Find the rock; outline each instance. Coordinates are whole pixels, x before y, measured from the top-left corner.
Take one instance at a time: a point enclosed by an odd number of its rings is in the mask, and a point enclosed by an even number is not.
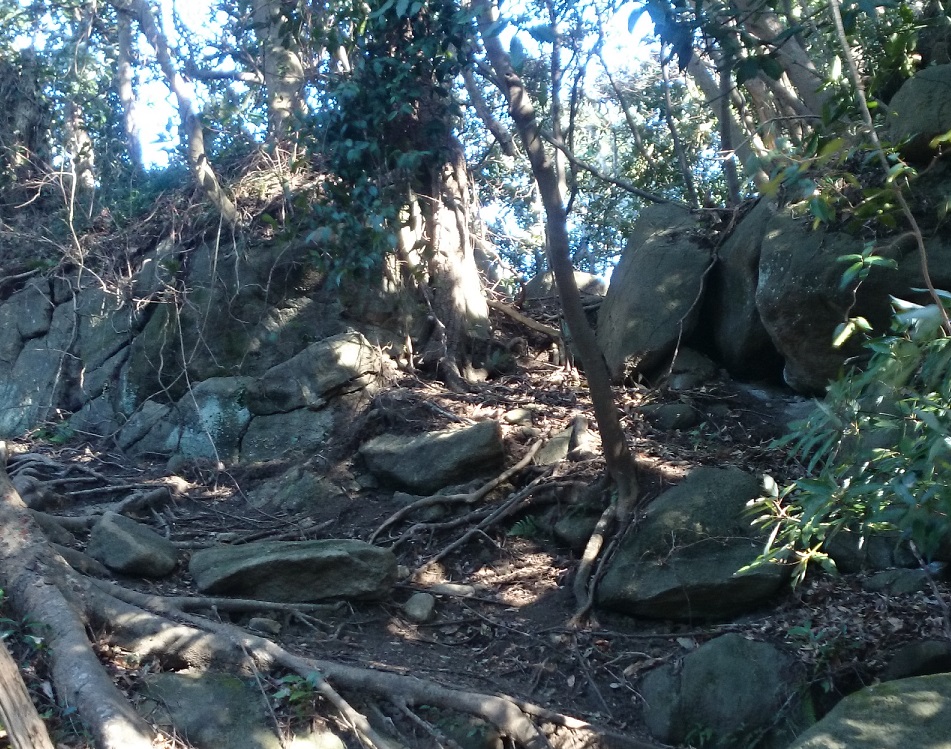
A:
[[[690,333],[698,316],[704,275],[711,262],[711,253],[704,241],[696,219],[688,211],[669,205],[656,205],[641,210],[626,249],[612,276],[612,282],[599,312],[597,330],[598,341],[613,379],[618,382],[633,371],[642,372],[651,370],[669,356],[678,341]]]
[[[256,415],[267,415],[292,411],[303,408],[316,409],[324,407],[332,397],[363,389],[378,379],[382,372],[382,355],[379,348],[371,345],[359,332],[348,332],[328,338],[313,344],[286,361],[270,369],[249,386],[247,394],[248,408]]]
[[[432,594],[423,592],[416,592],[403,605],[403,610],[408,619],[417,623],[423,623],[431,621],[435,615],[435,609],[436,599]]]
[[[908,140],[900,148],[901,154],[910,161],[921,164],[928,163],[938,151],[928,144],[933,138],[951,131],[951,97],[947,94],[951,84],[951,64],[929,66],[921,70],[904,83],[889,103],[888,132],[891,140],[897,143]]]
[[[719,368],[710,358],[692,349],[685,347],[678,350],[674,360],[667,369],[665,373],[665,382],[668,389],[676,392],[695,389],[716,378],[719,373]]]
[[[685,656],[678,664],[668,663],[646,674],[638,689],[645,702],[644,719],[650,733],[663,743],[680,744],[688,740],[692,732],[704,731],[704,746],[733,747],[752,745],[751,740],[773,725],[779,711],[785,707],[792,722],[801,726],[801,719],[786,703],[806,685],[793,681],[793,660],[770,644],[748,640],[738,634],[731,633],[716,638]]]
[[[558,297],[558,292],[553,273],[550,270],[537,275],[528,281],[525,286],[525,300],[538,300]],[[604,296],[607,290],[607,284],[599,277],[592,274],[575,270],[574,275],[576,284],[580,293],[598,296]]]
[[[328,731],[293,737],[283,744],[273,729],[272,719],[259,689],[231,675],[190,671],[175,673],[148,674],[142,679],[146,699],[136,707],[146,720],[180,736],[197,749],[281,749],[286,746],[295,749],[345,749],[340,738]]]
[[[881,677],[882,681],[888,681],[912,677],[951,672],[951,645],[948,641],[930,640],[909,643],[900,648],[892,657]]]
[[[765,565],[740,575],[737,571],[755,560],[764,546],[761,535],[751,527],[750,519],[745,513],[747,502],[760,494],[758,481],[752,476],[734,468],[699,467],[691,471],[682,483],[664,493],[649,506],[636,533],[627,535],[598,588],[598,605],[637,616],[683,620],[726,618],[747,611],[763,603],[780,588],[787,573],[777,565]]]
[[[924,286],[916,253],[910,243],[895,242],[885,253],[898,261],[898,270],[874,268],[859,289],[855,300],[850,289],[841,288],[843,265],[837,259],[843,255],[862,252],[862,240],[849,234],[810,229],[810,223],[779,213],[770,219],[762,245],[756,296],[756,304],[767,332],[785,361],[784,378],[793,389],[806,394],[823,393],[830,381],[839,375],[846,359],[865,352],[856,336],[839,349],[832,346],[836,327],[850,316],[861,316],[868,320],[875,330],[883,333],[889,329],[892,311],[890,296],[927,303],[915,290]],[[938,288],[948,288],[951,283],[951,243],[941,235],[925,239],[934,284]]]
[[[533,464],[546,466],[561,462],[566,459],[568,454],[573,428],[569,427],[553,435],[539,450],[534,457]]]
[[[872,571],[885,570],[896,567],[905,568],[918,567],[918,562],[898,532],[876,532],[868,534],[864,537],[859,533],[847,530],[840,530],[825,542],[824,549],[835,563],[838,570],[846,574],[872,570]]]
[[[556,521],[553,527],[553,532],[556,538],[576,552],[583,551],[600,517],[600,513],[591,510],[577,509],[568,513]]]
[[[14,363],[0,375],[0,438],[21,436],[35,426],[47,420],[54,408],[64,397],[68,391],[66,380],[62,374],[73,330],[73,320],[69,305],[60,305],[53,310],[49,329],[45,335],[23,341]]]
[[[403,435],[386,434],[365,443],[358,449],[369,471],[383,484],[421,495],[431,494],[448,485],[470,479],[474,476],[500,467],[504,457],[500,425],[493,421],[485,421],[460,429],[432,432],[409,438]]]
[[[699,424],[701,420],[700,413],[692,406],[682,403],[671,403],[667,404],[646,404],[638,410],[651,422],[663,430],[678,430],[689,429]]]
[[[388,595],[397,575],[396,559],[392,552],[357,540],[330,540],[291,542],[276,541],[217,547],[196,552],[191,559],[189,570],[201,592],[281,602],[304,602],[335,598],[376,599]]]
[[[345,492],[331,481],[300,466],[295,466],[276,478],[268,480],[247,494],[251,506],[292,513],[317,511],[323,503],[347,496]]]
[[[291,453],[310,454],[320,451],[326,444],[338,422],[337,415],[333,408],[324,408],[316,411],[304,408],[285,413],[256,416],[252,419],[241,441],[240,461],[244,463],[279,459]]]
[[[506,424],[513,425],[530,426],[533,422],[533,409],[525,408],[517,408],[506,412],[502,418]]]
[[[273,619],[265,617],[252,617],[248,622],[248,628],[254,631],[260,632],[269,635],[276,635],[280,634],[282,627],[280,623]]]
[[[750,379],[772,378],[782,370],[782,360],[763,323],[756,305],[755,295],[758,282],[761,247],[768,222],[774,213],[768,200],[760,200],[754,208],[745,216],[718,252],[718,260],[710,276],[710,286],[702,319],[712,321],[710,333],[719,361],[733,376]]]
[[[215,377],[196,384],[169,411],[165,412],[139,440],[128,448],[131,454],[169,455],[179,454],[188,459],[205,459],[233,463],[238,457],[242,440],[251,420],[251,414],[246,405],[246,390],[254,380],[244,377]]]
[[[844,698],[835,708],[791,744],[788,749],[932,749],[947,749],[951,732],[951,674],[935,674],[886,682],[865,688]]]
[[[868,591],[885,593],[890,596],[908,594],[928,590],[930,586],[928,573],[921,569],[894,569],[879,572],[870,576],[862,581],[862,588]]]
[[[171,573],[178,562],[178,551],[172,543],[149,528],[131,519],[113,512],[106,512],[93,527],[86,553],[113,571],[128,575],[161,578]]]

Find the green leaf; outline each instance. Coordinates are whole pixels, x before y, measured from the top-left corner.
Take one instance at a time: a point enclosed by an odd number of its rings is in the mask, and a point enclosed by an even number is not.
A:
[[[809,206],[811,212],[815,218],[822,222],[827,223],[832,221],[835,217],[835,211],[830,202],[825,196],[817,195],[810,199]]]
[[[749,57],[741,60],[737,63],[735,70],[735,74],[737,85],[741,85],[746,81],[756,77],[760,70],[760,64],[756,57]]]
[[[774,80],[778,80],[783,76],[784,70],[782,65],[774,56],[764,56],[761,60],[761,69],[768,77]]]

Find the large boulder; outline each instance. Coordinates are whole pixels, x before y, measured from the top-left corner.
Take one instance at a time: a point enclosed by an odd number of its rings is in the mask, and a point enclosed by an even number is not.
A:
[[[709,321],[710,333],[719,362],[734,376],[753,379],[775,376],[782,369],[782,360],[762,321],[756,302],[756,293],[759,277],[760,253],[767,226],[773,214],[773,209],[768,200],[760,200],[738,225],[718,252],[718,260],[710,276],[710,287],[706,296],[704,314],[700,326]]]
[[[846,697],[829,713],[791,744],[788,749],[932,749],[947,749],[951,743],[951,674],[947,673],[889,681],[865,688]]]
[[[549,299],[558,297],[558,291],[554,276],[551,271],[546,271],[535,276],[525,284],[524,296],[527,301]],[[576,285],[581,293],[596,296],[604,296],[608,287],[603,279],[592,274],[581,271],[575,271],[574,276]]]
[[[195,552],[188,568],[201,592],[274,601],[301,602],[338,598],[373,599],[384,597],[389,593],[397,577],[396,559],[391,551],[356,540],[331,540],[250,543],[234,546],[221,546]]]
[[[504,454],[500,424],[494,421],[483,421],[466,428],[425,433],[408,439],[405,435],[384,434],[363,444],[359,451],[369,471],[385,485],[417,494],[431,494],[451,484],[464,481],[501,466]]]
[[[795,684],[793,659],[768,643],[749,640],[738,634],[725,634],[691,652],[676,663],[668,663],[650,672],[642,681],[638,690],[645,701],[644,718],[648,729],[654,737],[666,744],[680,744],[689,740],[691,734],[702,730],[705,735],[704,746],[729,748],[750,745],[765,732],[787,722],[801,728],[801,716],[795,714],[797,690],[804,691],[805,684]],[[787,714],[782,722],[776,719],[783,708]],[[780,732],[788,740],[795,732]]]
[[[779,589],[785,578],[784,570],[775,565],[764,565],[739,575],[737,571],[753,562],[763,549],[763,539],[753,529],[745,512],[747,503],[759,494],[759,483],[755,477],[734,468],[723,469],[703,466],[692,470],[682,483],[664,493],[649,506],[636,532],[628,535],[616,554],[598,588],[599,606],[642,617],[683,620],[719,619],[736,615],[761,605]]]
[[[925,163],[934,157],[937,150],[928,144],[933,138],[951,131],[951,63],[925,68],[904,83],[889,103],[888,133],[894,142],[902,142],[901,151],[905,158],[918,163]]]
[[[246,392],[253,378],[232,377],[208,378],[195,385],[190,392],[185,394],[172,409],[154,411],[161,414],[141,438],[127,447],[131,455],[165,455],[179,454],[188,458],[201,458],[232,462],[238,457],[242,439],[251,420],[251,414],[246,405]],[[128,426],[119,434],[128,435],[133,428]]]
[[[250,410],[256,415],[283,413],[302,408],[317,409],[326,405],[331,398],[367,387],[382,375],[382,355],[379,348],[374,346],[360,333],[351,331],[327,338],[311,345],[286,361],[271,368],[254,381],[248,388],[247,399]]]
[[[48,418],[60,404],[69,389],[64,371],[67,365],[67,354],[73,337],[74,319],[66,305],[54,306],[51,297],[45,294],[42,286],[31,285],[15,294],[3,306],[0,321],[7,326],[0,340],[0,395],[0,438],[20,436]]]
[[[917,301],[926,301],[916,290],[924,286],[917,253],[912,241],[896,241],[881,251],[897,260],[898,270],[874,268],[855,296],[851,288],[842,288],[841,279],[845,266],[837,259],[843,255],[859,253],[864,249],[861,239],[847,234],[810,229],[810,222],[782,213],[772,217],[768,223],[762,246],[756,295],[756,304],[766,329],[785,361],[784,377],[790,386],[802,393],[822,393],[830,381],[839,375],[846,359],[863,352],[857,336],[838,349],[832,345],[837,326],[851,316],[864,316],[881,334],[888,330],[891,316],[890,296]],[[951,283],[951,242],[941,236],[926,240],[932,279],[937,288],[948,288]]]
[[[612,281],[599,312],[597,328],[597,338],[612,377],[617,382],[632,372],[648,371],[661,363],[692,330],[700,310],[704,276],[711,262],[711,250],[697,221],[687,210],[668,205],[646,207],[636,221],[626,249],[612,276]]]

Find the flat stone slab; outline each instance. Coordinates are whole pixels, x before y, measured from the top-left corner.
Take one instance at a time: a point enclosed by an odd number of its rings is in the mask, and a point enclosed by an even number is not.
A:
[[[452,484],[466,481],[485,471],[501,466],[504,456],[500,425],[494,421],[484,421],[462,429],[432,432],[410,437],[404,435],[384,434],[362,445],[360,451],[368,469],[382,484],[421,495],[430,494]]]
[[[170,541],[146,526],[126,517],[113,512],[106,512],[92,529],[86,553],[110,569],[123,574],[157,578],[171,574],[177,563],[178,551]]]
[[[201,592],[283,602],[304,602],[335,598],[374,599],[388,595],[397,577],[397,560],[391,551],[358,540],[344,539],[293,542],[272,541],[231,546],[222,546],[199,551],[192,556],[189,570]]]

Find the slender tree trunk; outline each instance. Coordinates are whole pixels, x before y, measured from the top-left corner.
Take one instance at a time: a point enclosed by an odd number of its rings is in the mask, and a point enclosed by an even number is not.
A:
[[[684,148],[672,114],[672,102],[670,94],[670,84],[668,66],[662,49],[660,63],[663,87],[665,107],[665,120],[672,139],[673,145],[685,186],[688,203],[695,208],[699,207],[699,203],[692,172],[689,166]]]
[[[134,172],[141,175],[144,171],[144,164],[134,85],[134,68],[132,63],[133,47],[131,20],[127,12],[118,11],[118,68],[116,82],[119,98],[123,111],[123,121],[128,153]]]
[[[203,126],[194,101],[194,97],[190,86],[178,71],[172,58],[168,41],[158,26],[146,0],[111,0],[116,10],[130,13],[135,17],[142,32],[154,50],[160,67],[166,79],[167,84],[176,98],[187,159],[197,182],[227,224],[237,223],[237,208],[223,190],[208,158],[205,147]]]
[[[627,522],[639,495],[635,464],[620,422],[607,367],[584,312],[570,259],[570,250],[566,215],[555,165],[546,150],[539,130],[530,96],[513,68],[493,28],[498,19],[498,8],[487,0],[477,0],[474,6],[478,13],[478,22],[487,55],[503,88],[510,112],[529,160],[545,211],[548,258],[557,283],[564,316],[586,374],[601,437],[607,467],[618,488],[616,514],[622,525]]]

